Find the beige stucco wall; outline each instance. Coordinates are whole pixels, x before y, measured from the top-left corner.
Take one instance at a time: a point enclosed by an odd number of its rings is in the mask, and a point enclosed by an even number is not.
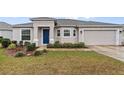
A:
[[[39,41],[40,42],[39,39],[39,35],[37,35],[41,32],[38,31],[38,27],[49,27],[50,28],[49,35],[49,41],[50,43],[54,43],[54,21],[33,21],[34,33],[33,43],[34,41],[38,47],[40,45]],[[41,42],[42,45],[44,43],[42,42]]]
[[[13,35],[12,31],[4,30],[0,30],[0,36],[3,36],[5,38],[10,38],[8,39],[12,40]]]
[[[55,41],[60,41],[62,43],[77,43],[78,41],[78,30],[76,28],[72,27],[59,27],[61,28],[56,28],[55,31],[54,36],[55,34]],[[65,37],[64,34],[64,30],[67,30],[65,29],[70,30],[70,36]],[[61,30],[60,31],[61,36],[57,36],[57,30]],[[73,30],[76,30],[76,36],[73,36]]]
[[[13,38],[11,39],[18,41],[18,42],[22,40],[21,37],[21,31],[24,29],[30,29],[31,33],[31,40],[28,40],[28,42],[33,42],[33,29],[31,28],[13,28]]]

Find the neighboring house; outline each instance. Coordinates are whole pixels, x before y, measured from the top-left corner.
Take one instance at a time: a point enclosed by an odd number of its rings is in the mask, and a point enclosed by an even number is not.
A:
[[[59,19],[44,17],[40,17],[36,18],[31,18],[32,23],[28,23],[13,25],[12,30],[13,31],[12,40],[17,40],[18,42],[23,40],[24,41],[28,41],[36,43],[37,46],[45,45],[49,43],[53,43],[56,41],[60,41],[60,43],[74,43],[83,42],[87,45],[121,45],[121,44],[124,40],[124,39],[121,39],[124,37],[123,26],[118,24],[104,23],[100,22],[88,21],[83,21],[71,19]]]
[[[4,36],[4,38],[8,38],[12,40],[12,25],[9,24],[4,22],[0,22],[0,36]]]

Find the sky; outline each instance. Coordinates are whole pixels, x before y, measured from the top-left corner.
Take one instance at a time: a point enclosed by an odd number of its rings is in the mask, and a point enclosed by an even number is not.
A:
[[[120,24],[124,24],[124,17],[55,17],[58,18],[68,18],[81,20],[88,21],[93,21],[104,22],[111,23]],[[10,24],[19,24],[24,23],[31,22],[30,19],[30,17],[0,17],[0,21],[9,23]]]

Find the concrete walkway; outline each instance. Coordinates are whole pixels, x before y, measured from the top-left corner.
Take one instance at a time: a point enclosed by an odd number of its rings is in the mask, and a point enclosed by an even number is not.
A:
[[[122,46],[91,46],[90,49],[101,54],[106,55],[108,56],[116,59],[124,62],[124,47]]]

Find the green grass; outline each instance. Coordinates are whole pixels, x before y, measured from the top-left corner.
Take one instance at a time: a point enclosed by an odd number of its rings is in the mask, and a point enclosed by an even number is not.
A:
[[[124,63],[120,61],[114,59],[103,55],[98,54],[92,51],[85,52],[77,51],[67,51],[69,52],[61,51],[54,51],[48,52],[48,54],[37,57],[26,57],[16,58],[11,56],[7,56],[4,49],[0,49],[0,74],[6,74],[10,75],[11,74],[17,74],[15,75],[21,74],[25,74],[32,75],[37,74],[35,75],[44,74],[59,74],[66,75],[66,74],[70,75],[77,74],[81,75],[86,74],[124,74]]]

